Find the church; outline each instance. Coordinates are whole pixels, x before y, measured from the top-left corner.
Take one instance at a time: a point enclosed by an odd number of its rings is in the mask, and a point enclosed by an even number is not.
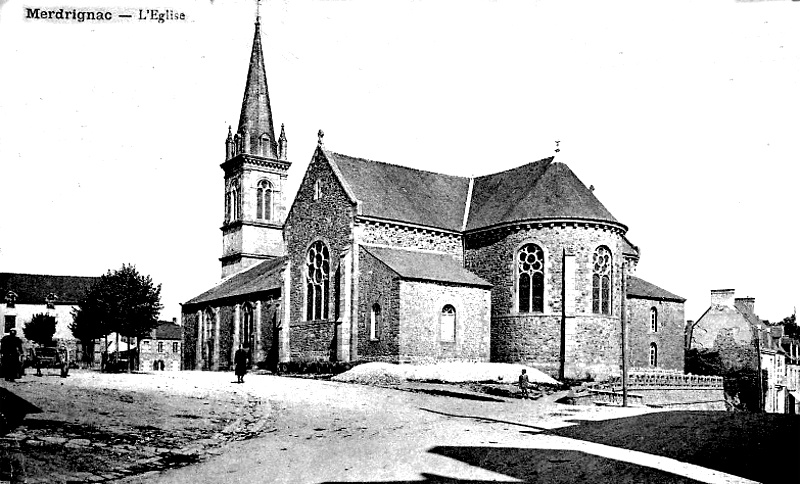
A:
[[[633,367],[683,370],[684,332],[684,299],[634,276],[640,250],[626,238],[628,227],[616,219],[566,165],[548,157],[502,172],[476,177],[459,177],[358,158],[327,150],[320,130],[317,145],[293,203],[287,202],[288,142],[283,124],[276,137],[261,43],[260,23],[257,19],[238,128],[226,135],[224,163],[225,217],[223,226],[222,281],[182,305],[183,369],[224,370],[232,368],[233,354],[241,346],[249,351],[252,362],[270,368],[292,360],[379,361],[402,363],[428,363],[445,361],[522,362],[560,378],[602,377],[621,373],[623,330],[627,335],[627,359]]]

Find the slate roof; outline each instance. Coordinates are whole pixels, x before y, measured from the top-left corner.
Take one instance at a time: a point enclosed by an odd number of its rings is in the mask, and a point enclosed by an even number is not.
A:
[[[252,266],[223,280],[211,289],[188,301],[183,305],[191,305],[198,304],[265,291],[282,287],[282,280],[279,276],[287,257],[280,257],[275,259],[267,260]]]
[[[271,146],[269,156],[275,156],[274,152],[276,143],[264,61],[261,43],[261,37],[260,20],[255,23],[255,29],[249,66],[237,133],[241,134],[246,130],[251,138],[249,153],[258,155],[262,154],[258,148],[258,140],[262,134],[266,133],[269,137]]]
[[[564,163],[555,163],[550,157],[509,170],[481,177],[475,179],[469,215],[466,230],[473,230],[511,222],[534,220],[553,220],[564,219],[609,222],[621,225],[592,193]]]
[[[465,285],[490,288],[492,284],[463,268],[459,262],[451,256],[439,253],[426,252],[371,246],[360,246],[364,250],[385,264],[403,279],[414,280],[444,282]]]
[[[469,179],[353,157],[328,151],[324,151],[328,160],[337,166],[349,188],[361,204],[361,215],[454,231],[461,232],[469,185]]]
[[[0,303],[4,303],[6,295],[10,289],[17,294],[16,304],[45,304],[49,294],[53,292],[57,297],[56,304],[76,304],[80,299],[91,287],[93,283],[97,281],[100,277],[64,276],[30,274],[12,273],[0,273]]]
[[[635,245],[630,242],[627,237],[623,235],[622,239],[623,241],[623,251],[622,251],[624,255],[631,255],[636,257],[640,257],[640,249]]]
[[[634,276],[630,276],[627,296],[637,298],[681,302],[685,302],[686,299],[671,293],[653,284]]]
[[[180,325],[170,322],[164,322],[163,320],[155,330],[155,339],[159,339],[164,340],[168,339],[171,340],[182,340],[182,329]]]

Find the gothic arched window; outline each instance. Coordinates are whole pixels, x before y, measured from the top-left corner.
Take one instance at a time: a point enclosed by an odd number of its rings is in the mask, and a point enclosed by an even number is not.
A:
[[[456,309],[450,304],[443,306],[440,317],[440,341],[453,342],[455,341],[456,324]]]
[[[381,313],[381,308],[379,304],[375,303],[372,307],[370,315],[370,328],[369,328],[371,340],[378,340],[378,327],[380,323]]]
[[[544,305],[544,252],[540,247],[534,244],[526,244],[518,250],[516,259],[517,273],[517,290],[518,312],[542,312]]]
[[[307,289],[306,300],[306,320],[328,319],[328,309],[330,270],[330,258],[328,249],[321,241],[317,241],[309,248],[306,261],[306,283]]]
[[[322,198],[322,182],[319,178],[315,181],[314,186],[314,193],[313,198],[314,200],[318,200]]]
[[[610,250],[607,247],[601,246],[594,251],[593,258],[592,293],[592,309],[593,313],[602,314],[611,314],[611,299],[612,267],[612,258]]]
[[[652,343],[650,344],[649,353],[649,362],[651,367],[657,367],[658,363],[658,351],[656,343]]]
[[[657,332],[658,330],[658,313],[656,308],[652,307],[650,311],[650,322],[651,332]]]
[[[253,327],[254,329],[253,306],[248,303],[243,306],[241,332],[240,341],[243,345],[251,349],[254,347],[254,334]]]
[[[257,197],[257,211],[256,218],[260,220],[272,220],[272,205],[273,195],[272,186],[270,182],[266,180],[261,180],[258,184],[256,191]]]

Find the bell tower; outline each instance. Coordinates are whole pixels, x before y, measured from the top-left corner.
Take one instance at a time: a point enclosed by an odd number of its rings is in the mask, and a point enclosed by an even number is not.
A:
[[[225,160],[222,164],[225,185],[223,233],[222,278],[226,277],[244,268],[259,262],[284,255],[285,251],[282,231],[287,209],[285,187],[290,163],[287,159],[288,142],[282,124],[279,138],[275,136],[262,47],[260,17],[257,17],[246,83],[238,126],[235,134],[229,126],[225,147]]]

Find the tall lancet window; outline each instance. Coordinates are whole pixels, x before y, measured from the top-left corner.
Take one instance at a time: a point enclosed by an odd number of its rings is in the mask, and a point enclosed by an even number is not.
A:
[[[518,312],[543,312],[544,302],[544,252],[537,244],[526,244],[518,250],[516,259],[517,275],[517,290]]]
[[[592,297],[592,309],[593,313],[602,314],[611,314],[612,310],[611,301],[612,265],[612,256],[610,250],[604,246],[600,246],[594,251],[593,258]]]
[[[306,264],[306,320],[328,319],[330,269],[330,258],[328,248],[320,241],[316,241],[308,250]]]
[[[257,219],[262,220],[272,220],[272,210],[273,192],[271,183],[267,180],[261,180],[258,184],[256,191],[257,197]]]
[[[254,344],[254,323],[253,325],[254,317],[253,307],[250,303],[246,303],[243,307],[241,333],[240,340],[241,344],[245,345],[252,351]]]

